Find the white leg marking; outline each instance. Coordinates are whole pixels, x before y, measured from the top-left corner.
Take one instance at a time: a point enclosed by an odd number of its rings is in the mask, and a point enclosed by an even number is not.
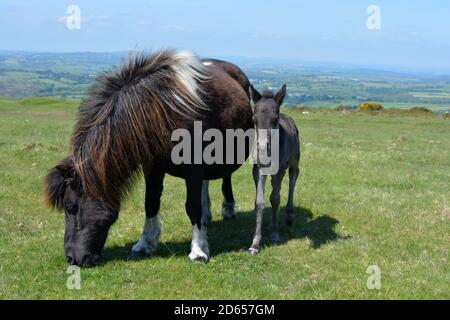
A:
[[[158,216],[151,218],[146,218],[143,233],[139,241],[132,247],[132,252],[138,254],[144,254],[149,255],[154,253],[159,243],[160,239],[161,230],[159,221]]]
[[[207,261],[209,258],[209,249],[207,240],[206,229],[207,228],[203,225],[200,230],[197,225],[193,225],[193,236],[191,246],[191,252],[189,255],[190,261]]]

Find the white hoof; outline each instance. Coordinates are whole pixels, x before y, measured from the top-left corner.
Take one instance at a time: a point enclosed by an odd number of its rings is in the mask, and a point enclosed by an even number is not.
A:
[[[193,235],[191,247],[191,252],[189,255],[189,259],[194,262],[197,261],[208,261],[209,257],[209,248],[207,240],[206,232],[206,228],[204,225],[200,230],[197,225],[193,225]]]
[[[209,258],[208,254],[202,251],[201,249],[197,248],[196,249],[192,249],[191,253],[189,255],[189,259],[193,262],[207,262]]]
[[[146,241],[144,236],[142,236],[140,240],[132,247],[132,252],[133,256],[136,255],[152,255],[156,250],[157,244],[153,244],[149,242]]]
[[[259,249],[253,248],[249,248],[249,253],[252,255],[257,255],[259,253]]]
[[[146,219],[143,233],[140,239],[132,248],[132,255],[149,255],[153,254],[156,250],[160,240],[161,230],[157,215],[156,217]]]

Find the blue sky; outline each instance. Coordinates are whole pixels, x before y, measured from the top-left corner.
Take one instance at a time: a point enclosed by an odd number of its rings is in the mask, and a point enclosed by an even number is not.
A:
[[[313,1],[289,0],[225,0],[221,1],[205,0],[123,0],[119,1],[103,0],[39,0],[0,0],[0,50],[16,50],[57,52],[112,51],[127,51],[135,47],[149,50],[164,47],[186,48],[205,56],[230,56],[286,58],[310,61],[326,61],[330,62],[450,70],[450,0],[369,0],[317,0]],[[65,18],[67,7],[72,4],[78,5],[81,10],[81,30],[67,30]],[[373,4],[381,8],[381,30],[369,30],[365,24],[369,16],[365,10]]]

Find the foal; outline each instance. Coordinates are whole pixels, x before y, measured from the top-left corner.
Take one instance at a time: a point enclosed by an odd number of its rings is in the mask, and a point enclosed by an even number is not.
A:
[[[271,236],[270,238],[272,242],[279,242],[278,225],[278,214],[280,203],[280,194],[283,178],[287,169],[289,172],[289,192],[286,210],[286,224],[290,227],[293,223],[294,199],[294,191],[296,182],[299,175],[300,146],[299,131],[293,119],[284,114],[280,114],[280,108],[286,93],[286,85],[284,85],[279,92],[275,94],[270,91],[266,91],[261,95],[252,85],[250,88],[251,97],[255,105],[254,110],[254,125],[256,130],[255,163],[253,170],[253,175],[256,187],[256,199],[255,203],[256,219],[256,229],[252,245],[249,250],[252,254],[258,253],[260,249],[260,243],[262,236],[262,225],[263,211],[265,207],[265,186],[267,175],[271,175],[272,192],[270,198],[272,209]],[[272,160],[278,158],[277,163],[262,163],[263,156],[267,157]],[[272,141],[273,136],[277,137],[279,141]],[[268,167],[272,167],[268,173]],[[275,135],[269,134],[274,131]]]

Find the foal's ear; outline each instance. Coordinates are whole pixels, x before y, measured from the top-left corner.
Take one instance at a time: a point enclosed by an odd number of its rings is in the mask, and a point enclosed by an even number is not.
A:
[[[284,100],[286,93],[287,86],[285,83],[280,90],[275,96],[275,101],[281,106]]]
[[[252,99],[254,103],[257,103],[260,99],[261,101],[262,95],[252,86],[254,85],[250,85],[250,94]]]
[[[69,183],[73,177],[73,164],[70,159],[65,159],[56,166],[50,170],[45,179],[45,191],[44,198],[47,205],[60,210],[63,209],[63,201],[66,188]]]

